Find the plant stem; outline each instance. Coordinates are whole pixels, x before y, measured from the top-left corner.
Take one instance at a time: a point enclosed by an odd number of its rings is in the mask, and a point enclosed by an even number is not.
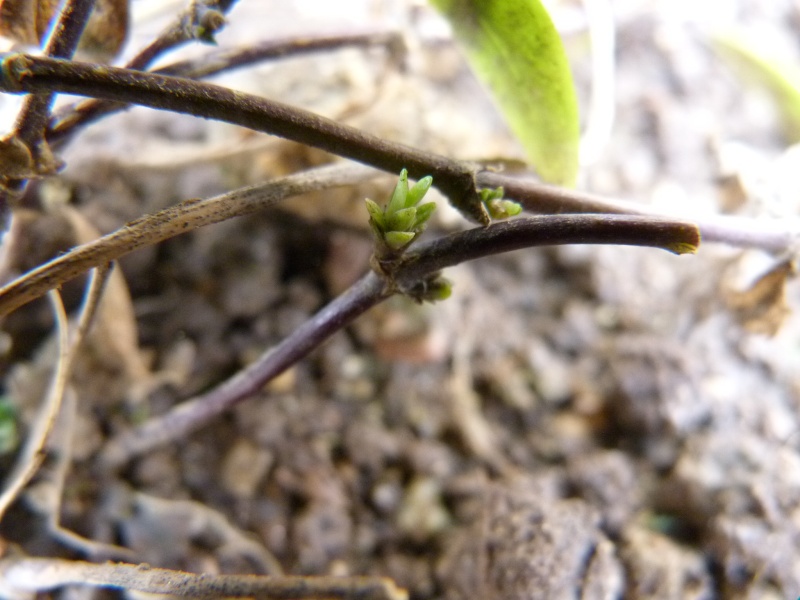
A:
[[[514,219],[494,224],[485,228],[477,228],[448,235],[419,246],[405,256],[392,277],[405,288],[444,268],[479,258],[530,247],[548,245],[585,244],[627,245],[660,248],[676,253],[694,252],[700,243],[700,236],[697,226],[693,223],[647,216],[619,215],[574,214],[570,215],[544,215]]]
[[[4,316],[19,307],[92,268],[106,264],[142,247],[149,246],[200,227],[265,209],[290,196],[356,183],[369,179],[380,173],[362,166],[349,164],[324,167],[272,180],[262,184],[240,189],[205,200],[192,199],[139,218],[111,233],[73,249],[17,278],[0,289],[0,316]]]
[[[50,90],[27,97],[20,110],[11,137],[17,137],[29,150],[34,162],[45,169],[54,169],[52,155],[43,137],[48,123],[51,106],[55,96]],[[57,58],[70,58],[77,48],[81,36],[94,7],[95,0],[67,0],[50,34],[45,51],[49,56]],[[3,181],[0,187],[0,231],[5,231],[8,227],[11,203],[23,193],[27,180],[12,179]]]
[[[226,14],[237,0],[218,1],[214,0],[206,0],[202,2],[191,2],[157,38],[141,51],[125,66],[129,69],[144,70],[163,54],[196,38],[195,33],[197,25],[195,21],[199,10],[215,10],[222,14]],[[56,145],[63,144],[82,127],[106,115],[125,109],[130,105],[123,103],[90,99],[62,108],[51,120],[50,126],[46,134],[49,143]],[[192,75],[182,74],[188,78]]]
[[[276,102],[209,84],[159,75],[15,54],[5,55],[0,76],[0,89],[11,92],[54,90],[140,104],[224,121],[281,136],[368,164],[395,174],[406,166],[413,179],[432,174],[436,184],[459,209],[474,220],[485,224],[486,218],[475,187],[505,187],[506,197],[519,201],[530,211],[558,213],[592,212],[671,216],[636,203],[608,199],[490,172],[478,172],[475,165],[387,141],[306,111]],[[785,222],[717,217],[700,219],[700,231],[703,239],[738,246],[756,247],[775,253],[791,251],[797,243],[799,228],[787,226]]]
[[[586,243],[612,243],[659,247],[674,251],[678,248],[689,251],[699,243],[698,230],[690,223],[624,215],[563,215],[520,219],[452,234],[421,246],[417,251],[408,255],[391,275],[392,282],[384,281],[371,272],[247,368],[210,391],[180,404],[172,410],[110,440],[101,454],[101,462],[112,468],[119,468],[132,459],[157,447],[176,440],[205,425],[242,400],[258,392],[269,381],[307,355],[334,333],[348,324],[371,307],[391,295],[395,289],[410,289],[441,269],[471,259],[522,248],[544,245]]]
[[[324,50],[332,50],[344,47],[374,46],[378,45],[393,46],[399,44],[401,40],[399,34],[392,32],[368,32],[320,36],[313,38],[306,36],[275,40],[268,40],[256,45],[243,48],[218,50],[196,59],[177,62],[155,71],[155,73],[194,79],[201,79],[275,58],[297,55]],[[82,101],[59,110],[52,118],[47,134],[47,139],[51,144],[62,143],[82,127],[103,117],[128,108],[131,104],[102,100],[93,99]]]
[[[160,74],[198,79],[204,78],[255,64],[270,59],[302,55],[315,52],[335,50],[348,47],[365,47],[382,46],[395,47],[403,43],[399,32],[387,31],[366,31],[368,32],[331,34],[310,37],[306,35],[280,39],[270,39],[247,47],[217,50],[199,58],[177,62],[155,71]]]
[[[55,58],[70,58],[77,48],[82,33],[88,21],[96,0],[68,0],[51,31],[45,51],[48,56]],[[42,93],[28,97],[18,116],[15,128],[15,133],[29,148],[34,149],[41,142],[49,117],[49,111],[54,97],[53,93]]]
[[[11,92],[58,91],[136,104],[223,121],[286,138],[361,162],[397,174],[405,167],[414,180],[431,174],[437,186],[464,215],[482,224],[488,224],[488,217],[481,203],[474,179],[476,167],[464,162],[454,161],[433,153],[391,142],[304,110],[281,103],[207,83],[137,71],[18,54],[4,55],[0,80],[0,90]]]
[[[198,39],[196,35],[197,17],[199,12],[212,10],[224,15],[233,7],[237,0],[192,0],[188,5],[166,29],[152,42],[142,50],[126,65],[128,69],[144,70],[154,61],[166,52],[176,48],[188,42]]]
[[[110,468],[118,468],[135,457],[167,443],[176,441],[211,421],[240,401],[260,391],[264,384],[306,356],[330,337],[387,296],[384,282],[373,273],[369,273],[344,293],[336,298],[313,317],[294,330],[290,335],[252,364],[215,388],[204,394],[182,403],[164,415],[151,419],[139,427],[112,438],[101,451],[100,461]]]
[[[93,564],[88,562],[59,559],[6,556],[0,562],[0,577],[3,581],[3,589],[10,593],[31,592],[42,592],[70,585],[116,588],[153,594],[209,600],[234,597],[253,597],[267,600],[312,599],[407,600],[407,594],[386,577],[329,577],[196,574],[141,565],[118,563]]]
[[[760,249],[775,254],[795,251],[800,243],[800,221],[794,220],[762,218],[751,218],[719,215],[707,216],[679,215],[656,209],[640,203],[606,198],[601,196],[558,187],[487,171],[481,171],[476,178],[479,186],[488,188],[503,187],[506,196],[520,203],[529,212],[547,214],[586,213],[624,214],[689,220],[696,224],[704,242],[724,243],[731,246]]]

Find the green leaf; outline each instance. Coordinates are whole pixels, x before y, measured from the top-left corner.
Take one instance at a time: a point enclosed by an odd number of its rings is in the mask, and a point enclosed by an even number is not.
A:
[[[502,186],[497,188],[484,188],[480,189],[479,193],[481,198],[484,203],[489,203],[490,201],[502,199],[504,194],[504,189]]]
[[[431,187],[433,180],[432,176],[426,176],[421,179],[409,190],[406,202],[406,206],[414,206],[421,201]]]
[[[416,207],[416,220],[412,227],[413,230],[420,232],[424,229],[427,222],[436,208],[436,204],[432,201],[427,203],[423,204]]]
[[[383,210],[379,206],[377,203],[370,199],[366,198],[365,202],[371,219],[379,229],[385,229],[386,227]]]
[[[418,234],[411,232],[389,231],[384,234],[384,238],[387,245],[394,250],[398,250],[409,244]]]
[[[486,203],[486,207],[491,217],[498,220],[505,219],[520,214],[522,210],[522,206],[512,200],[493,199]]]
[[[400,209],[387,217],[387,229],[395,231],[409,231],[414,223],[415,223],[417,210],[415,207]]]
[[[574,185],[578,169],[579,123],[577,102],[569,65],[559,36],[546,10],[538,0],[430,0],[450,22],[457,38],[465,48],[468,60],[476,73],[489,88],[513,132],[525,148],[528,158],[543,179],[551,183],[570,186]]]
[[[732,33],[712,35],[711,39],[714,49],[725,59],[731,63],[734,68],[748,83],[762,88],[772,96],[783,123],[783,132],[787,142],[796,144],[800,139],[800,67],[785,57],[772,55],[759,44],[757,38],[752,38],[744,32],[730,32]]]
[[[395,187],[391,198],[386,208],[386,214],[389,215],[406,207],[406,200],[408,193],[408,174],[406,169],[403,169],[400,174],[398,181]]]

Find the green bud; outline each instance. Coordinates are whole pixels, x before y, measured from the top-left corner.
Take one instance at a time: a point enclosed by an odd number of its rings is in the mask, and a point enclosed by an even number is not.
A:
[[[417,209],[414,207],[410,207],[399,210],[392,214],[387,216],[386,221],[386,229],[394,231],[409,231],[416,222],[417,218]]]
[[[510,200],[503,200],[493,199],[485,204],[490,215],[494,219],[505,219],[518,214],[523,210],[520,204]]]
[[[409,244],[415,238],[417,234],[413,232],[393,231],[389,231],[384,234],[384,239],[387,245],[393,250],[399,250]]]
[[[483,203],[486,204],[494,200],[499,200],[503,198],[504,192],[503,187],[499,187],[494,189],[486,188],[481,189],[479,192]]]
[[[386,208],[386,214],[392,214],[406,207],[406,200],[408,193],[408,174],[406,169],[402,169],[401,173],[390,200]]]
[[[406,206],[414,206],[421,201],[432,185],[433,179],[431,176],[426,176],[419,180],[409,191],[406,200]]]
[[[425,228],[427,222],[435,210],[436,206],[435,202],[430,202],[423,204],[416,207],[416,219],[412,229],[415,231],[420,232]]]
[[[448,299],[452,293],[452,282],[444,277],[438,277],[432,281],[427,282],[426,289],[422,296],[422,300],[430,302],[442,301]]]
[[[365,200],[366,206],[370,216],[372,222],[380,229],[386,229],[385,224],[384,213],[377,203],[372,200],[367,198]]]

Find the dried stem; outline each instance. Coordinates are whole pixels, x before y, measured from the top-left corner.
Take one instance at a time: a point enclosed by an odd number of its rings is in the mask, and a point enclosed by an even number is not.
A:
[[[220,120],[291,139],[395,173],[406,167],[412,179],[433,174],[435,183],[463,213],[484,224],[487,218],[476,193],[476,187],[504,187],[507,197],[521,202],[526,208],[535,212],[561,213],[592,212],[671,216],[634,203],[608,199],[489,172],[478,172],[475,165],[387,141],[300,109],[276,102],[209,84],[155,74],[128,71],[16,54],[6,55],[0,77],[0,89],[12,92],[54,90],[132,103]],[[796,250],[799,227],[776,221],[713,217],[702,219],[699,224],[703,239],[739,246],[755,247],[777,253]]]
[[[154,61],[165,53],[186,43],[198,39],[198,27],[204,24],[197,22],[210,11],[215,11],[224,16],[233,6],[237,0],[191,0],[189,4],[163,32],[152,42],[137,54],[126,66],[131,69],[143,70],[150,66]],[[217,30],[207,32],[213,35]],[[220,21],[219,26],[224,25],[224,21]]]
[[[34,163],[41,171],[52,170],[56,167],[51,153],[44,140],[45,130],[49,121],[50,111],[55,95],[50,90],[29,96],[22,105],[11,137],[20,140],[29,150]],[[95,0],[67,0],[50,34],[45,51],[49,56],[57,58],[70,58],[77,48],[81,36],[94,7]],[[0,188],[0,230],[7,229],[11,202],[21,194],[27,182],[25,179],[5,180]]]
[[[55,58],[70,58],[78,47],[79,40],[88,21],[96,0],[68,0],[51,32],[45,51],[48,56]],[[55,94],[49,93],[29,96],[20,111],[15,128],[15,134],[30,148],[34,150],[43,138],[44,131],[49,119],[49,111]]]
[[[68,327],[68,319],[59,292],[54,290],[49,293],[59,334],[59,351],[58,360],[49,391],[30,434],[9,477],[9,481],[0,497],[0,521],[22,490],[37,472],[45,457],[45,447],[52,431],[61,406],[71,369]]]
[[[64,389],[59,425],[64,433],[56,453],[56,458],[52,473],[52,487],[48,489],[51,499],[47,521],[50,533],[63,544],[82,553],[86,556],[132,560],[136,554],[130,549],[115,545],[95,541],[84,537],[62,526],[60,521],[61,507],[66,479],[72,460],[72,451],[75,432],[75,413],[77,409],[77,400],[73,391]],[[73,333],[62,365],[69,370],[76,360],[84,339],[92,324],[103,295],[104,289],[113,268],[112,264],[105,264],[93,270],[82,305],[77,325]]]
[[[111,439],[102,452],[101,459],[106,466],[119,468],[133,458],[157,447],[176,440],[208,423],[237,403],[262,389],[263,385],[301,359],[335,333],[364,312],[399,289],[410,290],[440,269],[471,259],[526,247],[555,244],[610,243],[659,247],[674,251],[692,251],[700,241],[697,229],[690,223],[632,216],[604,215],[566,215],[562,216],[542,216],[512,221],[452,234],[422,246],[399,264],[390,281],[382,280],[371,272],[247,368],[208,392],[182,403],[164,415],[151,419],[141,426]]]
[[[115,588],[148,593],[211,600],[227,597],[253,597],[265,600],[311,599],[407,600],[407,593],[388,579],[376,577],[328,577],[228,575],[195,574],[151,567],[147,565],[117,564],[94,564],[86,562],[44,558],[21,558],[10,557],[0,560],[1,590],[9,593],[26,591],[41,592],[68,585],[78,585]]]
[[[143,69],[163,53],[193,39],[197,39],[199,28],[205,28],[207,34],[212,34],[224,24],[223,16],[237,0],[193,0],[166,31],[134,58],[127,66],[132,69]],[[44,90],[43,93],[31,95],[21,107],[12,137],[18,138],[30,151],[36,171],[41,174],[48,174],[56,171],[60,164],[52,154],[46,135],[55,90]],[[82,34],[94,7],[95,0],[67,0],[51,32],[45,51],[50,58],[70,58],[76,50]],[[0,231],[6,231],[10,212],[10,203],[22,194],[27,183],[26,179],[8,179],[0,187]]]
[[[307,35],[287,38],[266,40],[248,47],[217,50],[198,58],[176,62],[154,72],[161,74],[196,79],[200,79],[263,62],[264,60],[294,56],[323,51],[330,51],[347,47],[398,46],[403,41],[399,33],[390,31],[367,31],[369,32],[330,34],[311,37]]]
[[[58,91],[131,103],[223,121],[286,138],[361,162],[397,174],[405,167],[413,179],[432,175],[436,184],[464,214],[480,223],[487,224],[488,218],[475,186],[473,165],[393,142],[289,105],[207,83],[155,74],[11,53],[3,60],[0,90],[14,92]]]
[[[544,214],[589,213],[620,214],[687,219],[698,225],[703,241],[721,243],[737,247],[756,248],[776,254],[796,251],[800,240],[800,221],[794,220],[763,218],[751,218],[728,216],[698,216],[674,214],[638,203],[608,198],[592,194],[557,187],[488,171],[484,171],[477,174],[477,181],[480,187],[503,187],[506,196],[522,204],[527,211]]]
[[[331,167],[325,167],[273,180],[266,183],[237,190],[205,200],[192,199],[135,220],[114,232],[78,247],[32,270],[0,289],[0,317],[8,313],[94,267],[113,261],[128,253],[200,227],[265,209],[288,197],[314,191],[345,185],[350,185],[374,177],[381,173],[356,165],[339,165]]]
[[[660,248],[676,253],[693,253],[700,242],[700,235],[696,225],[690,222],[634,215],[611,215],[575,214],[571,215],[545,215],[516,219],[449,235],[420,246],[405,257],[392,276],[405,289],[441,269],[474,259],[534,246],[576,244],[598,244],[629,245]]]
[[[211,421],[240,401],[255,394],[269,381],[309,354],[336,332],[388,296],[384,282],[371,272],[326,306],[311,319],[300,326],[274,348],[269,350],[254,363],[208,392],[182,403],[164,415],[149,420],[139,427],[122,433],[109,441],[101,452],[101,463],[110,468],[119,468],[133,458],[165,444],[176,441]]]
[[[365,32],[322,36],[311,38],[305,36],[265,41],[259,44],[242,48],[213,51],[200,58],[177,62],[155,71],[160,74],[183,77],[191,79],[200,79],[259,63],[266,60],[320,51],[326,51],[344,47],[388,46],[393,47],[399,44],[401,40],[399,34],[392,32]],[[130,104],[104,100],[90,99],[63,108],[53,116],[47,135],[48,141],[52,144],[63,143],[81,128],[103,117],[128,108]]]

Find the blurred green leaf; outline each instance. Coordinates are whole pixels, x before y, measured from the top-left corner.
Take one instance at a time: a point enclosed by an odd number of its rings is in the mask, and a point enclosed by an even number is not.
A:
[[[755,39],[745,33],[734,32],[714,35],[711,39],[715,50],[726,60],[744,77],[746,81],[767,91],[773,97],[783,123],[783,132],[787,142],[796,143],[800,141],[800,66],[781,57],[769,55]]]
[[[15,450],[19,442],[15,410],[5,397],[0,397],[0,456],[7,454]]]
[[[529,160],[543,179],[551,183],[573,186],[578,172],[579,122],[577,102],[570,69],[560,38],[546,10],[538,0],[430,0],[450,22],[457,38],[465,48],[468,59],[473,69],[489,88],[513,132],[523,144]]]

